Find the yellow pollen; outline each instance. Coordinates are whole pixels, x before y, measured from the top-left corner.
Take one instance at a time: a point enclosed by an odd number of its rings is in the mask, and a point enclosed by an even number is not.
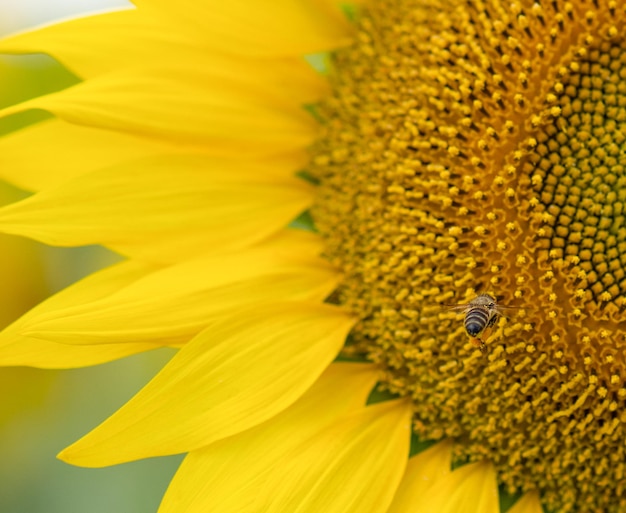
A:
[[[511,492],[539,488],[546,510],[570,513],[581,511],[615,513],[626,511],[626,239],[626,8],[617,0],[449,0],[381,0],[364,9],[354,46],[336,52],[331,79],[333,94],[316,110],[323,120],[323,134],[315,147],[309,171],[320,183],[312,217],[326,242],[326,256],[346,277],[333,297],[360,318],[346,352],[362,354],[386,369],[382,386],[414,401],[414,430],[421,439],[453,438],[458,461],[492,461],[502,484]],[[466,304],[482,293],[493,295],[502,307],[510,307],[484,335],[486,355],[471,343],[463,325],[463,311],[450,310],[448,304]]]

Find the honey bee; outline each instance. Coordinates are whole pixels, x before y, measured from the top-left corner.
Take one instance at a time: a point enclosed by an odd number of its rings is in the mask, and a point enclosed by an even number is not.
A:
[[[464,320],[464,326],[467,333],[470,337],[470,341],[474,346],[479,348],[482,353],[486,353],[487,347],[482,337],[487,330],[495,325],[498,320],[503,313],[503,309],[514,308],[498,305],[495,298],[488,294],[480,294],[467,304],[451,305],[451,309],[455,309],[464,310],[465,315]]]

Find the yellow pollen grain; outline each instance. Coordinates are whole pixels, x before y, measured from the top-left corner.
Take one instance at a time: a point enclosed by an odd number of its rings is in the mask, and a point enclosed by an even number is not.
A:
[[[317,108],[323,133],[314,149],[309,171],[320,183],[312,217],[326,242],[326,257],[346,276],[333,298],[360,318],[346,352],[362,353],[385,369],[383,387],[414,400],[414,430],[422,439],[452,438],[459,461],[491,461],[502,484],[511,491],[539,490],[546,510],[573,513],[579,511],[618,513],[626,510],[626,327],[626,9],[616,0],[535,1],[471,0],[383,0],[363,9],[355,44],[334,54],[331,96]],[[493,294],[501,305],[511,307],[485,337],[487,355],[477,351],[464,331],[462,311],[449,310],[448,304],[465,304],[481,293]]]

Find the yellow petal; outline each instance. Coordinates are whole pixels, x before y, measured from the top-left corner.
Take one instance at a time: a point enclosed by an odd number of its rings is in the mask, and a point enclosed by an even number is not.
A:
[[[409,401],[393,401],[367,407],[347,417],[316,434],[280,461],[275,462],[276,469],[258,496],[258,511],[275,512],[314,513],[318,512],[333,513],[357,512],[362,513],[385,513],[404,472],[408,457],[410,437],[411,407]]]
[[[287,230],[282,235],[246,251],[194,259],[152,273],[126,287],[96,301],[78,303],[61,310],[47,310],[38,316],[30,316],[28,322],[22,324],[22,333],[27,336],[68,344],[105,344],[129,342],[142,342],[173,345],[186,342],[224,313],[247,305],[281,301],[301,300],[323,301],[337,285],[339,275],[318,256],[322,250],[321,240],[312,234]]]
[[[202,153],[206,152],[204,147],[190,148],[122,133],[79,126],[53,119],[30,126],[4,136],[0,143],[0,177],[22,189],[36,191],[56,186],[65,181],[101,168],[111,167],[127,161],[158,155],[171,155],[177,153],[189,153],[190,149]],[[206,168],[220,168],[225,176],[240,175],[243,169],[252,176],[268,176],[287,177],[303,167],[308,160],[308,154],[305,150],[274,157],[265,161],[257,158],[253,161],[206,157]],[[37,147],[36,153],[30,150]]]
[[[90,78],[124,68],[153,65],[162,66],[187,63],[190,69],[200,68],[214,83],[217,79],[229,79],[248,84],[252,90],[260,84],[272,85],[275,91],[303,102],[312,102],[326,92],[327,83],[300,57],[285,57],[278,59],[251,59],[238,56],[217,54],[189,35],[188,30],[179,30],[167,21],[159,23],[145,12],[134,9],[129,9],[70,20],[12,36],[0,41],[0,52],[11,53],[45,52],[51,55],[82,78]]]
[[[406,505],[402,512],[420,513],[425,511],[441,513],[457,513],[461,511],[465,513],[499,513],[499,498],[495,470],[490,463],[484,462],[465,465],[445,476],[428,488],[428,492],[424,495],[413,497],[412,505]]]
[[[431,487],[451,473],[452,449],[451,441],[445,440],[411,458],[408,463],[405,473],[388,513],[411,513],[417,511],[414,505],[427,496]]]
[[[281,470],[275,463],[281,461],[322,429],[342,416],[363,406],[378,376],[376,369],[372,365],[349,363],[335,363],[330,366],[317,381],[298,401],[275,417],[254,428],[201,449],[192,452],[186,457],[170,485],[158,513],[204,513],[208,511],[246,512],[245,502],[249,501],[250,505],[268,479],[267,472]]]
[[[0,40],[0,53],[35,53],[44,52],[54,57],[64,65],[83,78],[95,76],[119,68],[158,60],[173,60],[184,52],[193,51],[199,45],[181,31],[176,31],[172,26],[159,23],[144,12],[132,8],[73,19],[65,22],[51,24],[44,27],[10,36]]]
[[[305,303],[283,303],[239,311],[215,323],[183,347],[164,369],[129,402],[97,428],[61,453],[60,459],[77,465],[98,467],[153,456],[186,452],[250,428],[272,417],[296,401],[315,381],[338,353],[354,320],[335,307]]]
[[[63,309],[73,304],[89,303],[109,294],[146,275],[154,269],[146,265],[133,262],[123,263],[93,274],[51,297],[38,305],[0,333],[0,366],[30,366],[44,368],[67,368],[87,366],[105,362],[154,348],[156,344],[103,344],[96,346],[72,346],[28,337],[20,334],[24,325],[29,323],[31,319],[52,311]]]
[[[203,69],[194,62],[192,66],[182,64],[143,69],[137,68],[111,73],[83,82],[61,91],[34,98],[0,111],[0,115],[4,116],[32,109],[44,109],[71,123],[116,131],[190,145],[202,144],[211,152],[222,155],[235,155],[243,153],[254,155],[269,155],[305,147],[311,143],[318,130],[316,120],[301,108],[300,103],[264,81],[256,82],[249,75],[243,83],[238,77],[223,76],[218,68]]]
[[[525,494],[516,502],[512,508],[508,510],[508,513],[543,513],[543,509],[540,502],[539,495],[537,491],[532,491]]]
[[[46,369],[64,369],[77,368],[95,365],[112,361],[143,352],[155,349],[157,345],[148,343],[102,344],[91,346],[75,346],[22,336],[18,336],[6,343],[0,343],[0,366],[25,366]],[[7,337],[2,336],[2,341]]]
[[[178,155],[133,161],[78,177],[53,190],[45,190],[26,199],[0,209],[0,231],[26,236],[53,245],[67,246],[101,244],[125,254],[157,261],[177,261],[198,253],[241,248],[263,239],[285,225],[308,206],[312,194],[311,189],[304,181],[292,178],[279,181],[262,177],[243,179],[222,173],[220,169],[206,169],[212,163],[201,157]]]
[[[2,138],[0,144],[0,177],[23,189],[34,191],[57,185],[64,181],[100,168],[112,166],[121,162],[159,154],[177,152],[176,146],[144,138],[140,138],[127,134],[78,126],[53,119],[39,123],[11,133]],[[30,151],[34,147],[38,151]]]
[[[202,43],[225,53],[236,53],[257,56],[299,55],[330,50],[349,43],[350,26],[340,11],[329,2],[317,0],[274,0],[270,3],[259,0],[233,0],[226,2],[199,2],[195,0],[181,0],[175,4],[167,0],[133,0],[134,4],[168,19],[177,21],[183,26],[195,31],[196,36]]]

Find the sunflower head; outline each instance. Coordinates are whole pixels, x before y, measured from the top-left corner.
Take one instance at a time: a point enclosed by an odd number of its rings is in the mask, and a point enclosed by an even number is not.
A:
[[[51,367],[85,366],[168,345],[180,349],[166,366],[120,410],[59,455],[66,462],[95,467],[166,454],[189,452],[164,499],[161,512],[250,511],[465,511],[466,504],[480,504],[481,513],[497,510],[496,478],[511,491],[538,489],[549,510],[615,512],[626,509],[624,430],[626,419],[625,355],[626,263],[624,139],[626,135],[626,7],[611,0],[384,0],[364,9],[352,45],[335,53],[330,96],[314,111],[325,122],[307,173],[320,182],[317,188],[295,177],[319,128],[305,108],[327,92],[327,84],[301,57],[346,44],[350,27],[333,0],[217,2],[134,0],[135,8],[65,22],[3,40],[1,52],[47,51],[75,73],[79,83],[6,107],[0,118],[39,108],[49,118],[2,137],[3,176],[35,194],[0,210],[0,230],[59,246],[102,244],[128,257],[50,298],[0,333],[0,364]],[[312,213],[322,237],[284,228],[314,202]],[[411,425],[421,440],[447,440],[407,463]],[[365,405],[380,368],[383,388],[403,398],[383,404]],[[352,330],[346,353],[362,354],[378,365],[333,362]],[[420,485],[433,459],[444,476],[426,492]],[[533,491],[516,507],[519,512],[539,507]]]
[[[387,389],[414,399],[414,430],[429,439],[454,437],[457,458],[495,462],[500,480],[512,490],[540,488],[547,506],[563,511],[581,508],[615,512],[626,506],[626,490],[619,484],[624,476],[624,423],[626,419],[626,330],[626,232],[624,212],[626,197],[626,15],[624,7],[613,1],[579,2],[424,1],[407,0],[373,4],[361,20],[357,44],[335,55],[334,94],[320,109],[326,117],[325,133],[315,150],[314,169],[322,184],[313,215],[327,242],[327,256],[345,272],[339,300],[360,317],[351,349],[385,365]],[[443,305],[469,303],[484,292],[508,308],[487,336],[488,355],[483,355],[469,342],[461,316]]]

